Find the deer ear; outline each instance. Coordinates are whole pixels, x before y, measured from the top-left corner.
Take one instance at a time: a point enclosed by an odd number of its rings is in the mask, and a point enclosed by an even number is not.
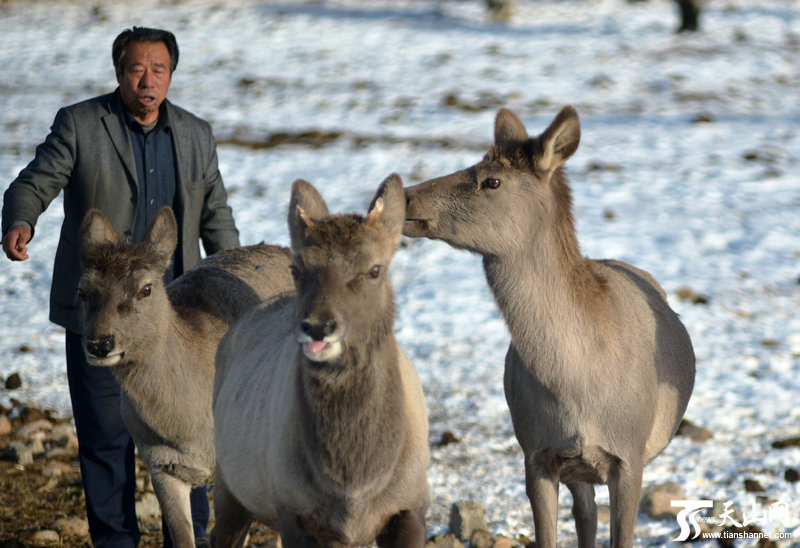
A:
[[[551,173],[566,162],[574,153],[578,147],[580,139],[580,124],[577,112],[572,106],[566,106],[559,113],[550,125],[539,138],[541,145],[541,155],[535,159],[537,167],[548,173]]]
[[[397,174],[392,174],[381,183],[370,205],[369,212],[364,222],[371,226],[382,225],[395,243],[399,243],[405,218],[405,212],[406,206],[402,180]]]
[[[119,243],[119,236],[105,215],[99,209],[90,209],[86,214],[79,230],[78,242],[79,246],[79,254],[82,259],[86,257],[91,249],[97,246],[106,244],[115,245]]]
[[[304,246],[306,230],[311,227],[319,220],[329,215],[327,205],[319,193],[311,184],[304,180],[298,179],[293,183],[288,216],[288,222],[292,248],[296,251]]]
[[[523,124],[517,116],[510,110],[503,108],[497,112],[495,124],[495,144],[503,150],[510,150],[518,147],[529,139],[528,134]]]
[[[167,258],[171,258],[177,246],[178,240],[178,228],[175,216],[171,208],[165,205],[158,211],[153,219],[145,229],[143,241],[151,243],[159,254]]]

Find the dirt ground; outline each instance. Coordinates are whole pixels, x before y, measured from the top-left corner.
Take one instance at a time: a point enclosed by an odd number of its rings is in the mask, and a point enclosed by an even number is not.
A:
[[[55,521],[60,518],[80,517],[84,515],[83,494],[80,481],[80,474],[77,464],[66,463],[61,475],[48,477],[42,472],[49,463],[39,462],[26,466],[22,466],[8,460],[0,460],[0,547],[7,548],[27,545],[34,532],[52,528]],[[60,545],[77,547],[90,546],[86,539],[65,537]],[[150,546],[158,546],[154,541]]]
[[[63,535],[57,540],[36,539],[36,533],[46,530],[55,530],[55,522],[61,518],[78,518],[85,521],[84,499],[77,457],[62,457],[47,459],[38,456],[33,463],[23,466],[6,458],[0,458],[0,548],[19,548],[31,546],[57,546],[73,548],[92,547],[87,535]],[[139,548],[160,548],[162,544],[161,523],[159,517],[146,521],[140,521],[141,542]],[[250,546],[268,546],[276,534],[260,524],[254,524],[250,532]],[[150,492],[148,473],[140,460],[137,467],[139,479],[137,497]],[[0,457],[2,457],[10,440],[10,436],[0,436]],[[211,499],[213,506],[213,491]]]

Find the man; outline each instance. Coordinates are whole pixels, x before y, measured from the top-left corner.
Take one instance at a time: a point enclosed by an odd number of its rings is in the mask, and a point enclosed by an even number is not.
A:
[[[37,148],[35,157],[5,191],[2,215],[3,250],[11,260],[26,260],[38,217],[63,188],[65,215],[55,259],[50,299],[50,320],[66,328],[66,360],[72,407],[80,446],[79,454],[91,535],[95,547],[136,547],[140,537],[134,509],[135,480],[133,442],[120,416],[120,388],[107,369],[87,365],[81,345],[82,319],[76,293],[80,270],[76,245],[81,222],[89,209],[98,208],[106,214],[121,237],[141,241],[145,227],[161,206],[172,206],[178,219],[180,239],[166,283],[200,260],[200,238],[207,254],[240,244],[217,163],[216,144],[208,123],[165,100],[178,59],[178,49],[174,34],[161,30],[135,27],[122,32],[113,43],[112,55],[119,87],[113,92],[59,110],[46,140]],[[192,510],[198,545],[204,545],[209,512],[205,488],[192,491]],[[165,527],[165,546],[172,545]]]

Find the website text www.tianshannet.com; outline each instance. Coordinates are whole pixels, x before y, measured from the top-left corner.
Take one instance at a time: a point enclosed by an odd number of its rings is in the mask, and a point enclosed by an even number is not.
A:
[[[722,530],[724,531],[702,532],[701,537],[705,540],[721,539],[730,540],[737,540],[741,539],[748,540],[757,540],[764,539],[776,541],[777,540],[789,540],[793,538],[792,532],[780,531],[771,532],[755,531],[740,531]]]

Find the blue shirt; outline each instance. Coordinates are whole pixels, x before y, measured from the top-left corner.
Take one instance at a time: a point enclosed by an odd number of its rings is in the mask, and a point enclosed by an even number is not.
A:
[[[142,241],[146,227],[153,219],[157,211],[166,205],[176,210],[178,197],[175,158],[170,124],[166,110],[162,105],[157,122],[152,126],[144,126],[134,119],[128,109],[124,107],[126,125],[129,129],[137,173],[139,194],[137,198],[137,214],[133,237],[134,242]],[[167,284],[182,272],[182,265],[178,264],[181,256],[180,243],[173,257],[172,265],[166,270],[164,279]]]

